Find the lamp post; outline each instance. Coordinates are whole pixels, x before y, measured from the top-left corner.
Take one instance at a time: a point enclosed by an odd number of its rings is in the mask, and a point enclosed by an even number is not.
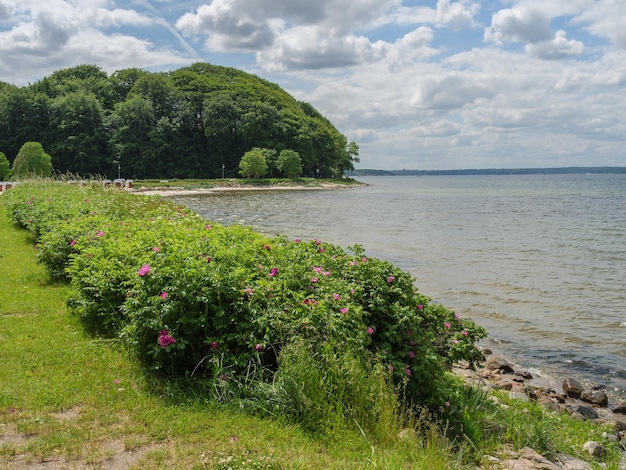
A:
[[[118,175],[118,179],[121,179],[121,169],[120,162],[117,160],[113,160],[113,163],[117,165]]]
[[[222,179],[226,178],[225,177],[225,164],[222,164]]]

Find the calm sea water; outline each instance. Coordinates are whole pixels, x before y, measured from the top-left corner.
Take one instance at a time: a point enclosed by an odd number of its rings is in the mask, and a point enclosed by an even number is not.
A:
[[[581,175],[374,177],[360,178],[368,187],[325,191],[263,191],[219,193],[175,199],[215,222],[249,225],[262,232],[308,239],[316,237],[343,246],[362,245],[369,255],[389,260],[412,274],[421,292],[485,327],[491,335],[485,345],[527,367],[535,368],[550,376],[574,375],[604,384],[616,390],[626,390],[626,175]]]

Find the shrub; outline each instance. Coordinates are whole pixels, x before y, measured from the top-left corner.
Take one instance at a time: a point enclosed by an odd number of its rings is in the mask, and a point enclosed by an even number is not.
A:
[[[94,185],[86,188],[64,184],[27,182],[8,193],[7,203],[15,222],[31,231],[39,244],[39,259],[55,279],[69,278],[73,290],[68,304],[91,332],[123,340],[147,369],[166,376],[194,377],[219,383],[238,380],[254,371],[257,381],[270,383],[278,376],[287,383],[285,364],[294,364],[293,345],[310,351],[311,367],[324,377],[323,366],[334,364],[333,381],[343,374],[356,387],[359,373],[371,377],[387,374],[394,388],[411,402],[425,404],[434,410],[443,407],[450,385],[444,374],[446,366],[458,360],[477,360],[479,353],[474,344],[485,335],[485,331],[416,291],[413,277],[387,261],[366,257],[361,247],[342,248],[316,239],[305,241],[265,236],[244,227],[214,225],[185,209],[159,199],[136,196]],[[338,395],[337,384],[322,392],[328,395]],[[368,392],[341,388],[349,396]],[[282,351],[293,352],[281,359]]]
[[[41,144],[37,142],[26,142],[21,147],[13,163],[12,169],[15,176],[22,177],[30,175],[41,176],[49,176],[52,172],[52,161],[50,156],[44,150]]]

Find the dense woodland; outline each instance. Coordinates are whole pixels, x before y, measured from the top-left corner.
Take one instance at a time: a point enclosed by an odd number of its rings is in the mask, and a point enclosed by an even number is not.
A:
[[[12,163],[24,142],[39,142],[51,157],[54,171],[84,176],[95,175],[118,177],[118,163],[123,178],[210,178],[238,176],[240,159],[254,147],[298,152],[302,161],[303,176],[338,177],[355,168],[359,147],[343,135],[310,104],[296,100],[277,85],[239,70],[203,63],[196,64],[167,73],[154,73],[135,68],[123,69],[110,75],[95,65],[83,65],[57,71],[37,82],[21,87],[0,81],[0,149]]]

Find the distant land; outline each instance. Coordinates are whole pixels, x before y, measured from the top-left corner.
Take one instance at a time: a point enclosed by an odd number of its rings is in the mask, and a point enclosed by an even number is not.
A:
[[[444,170],[406,170],[408,169],[396,170],[357,169],[346,174],[349,176],[417,176],[440,175],[516,175],[539,174],[598,174],[617,173],[622,174],[626,173],[626,167],[560,167],[556,168],[543,168],[495,169],[466,169]]]

